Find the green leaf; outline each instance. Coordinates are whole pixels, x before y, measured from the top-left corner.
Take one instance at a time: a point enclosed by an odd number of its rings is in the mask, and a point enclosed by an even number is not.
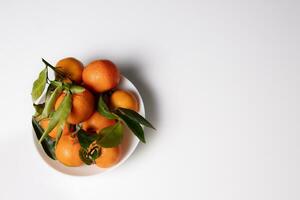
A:
[[[99,135],[98,134],[94,134],[92,135],[88,133],[81,129],[77,132],[77,136],[80,144],[82,148],[84,148],[86,150],[89,148],[90,144],[97,140],[99,137]]]
[[[128,117],[138,123],[146,126],[147,127],[154,129],[155,129],[153,125],[142,116],[138,113],[130,109],[122,108],[118,108],[118,110],[119,110]]]
[[[42,147],[45,152],[50,158],[54,160],[56,159],[55,154],[55,142],[48,137],[46,137],[42,142]],[[43,130],[39,124],[35,119],[33,116],[32,120],[32,124],[35,132],[38,139],[38,141],[41,137],[43,133]]]
[[[85,90],[85,88],[81,86],[77,85],[71,85],[70,89],[73,94],[80,93],[84,92]]]
[[[108,148],[114,147],[119,145],[121,142],[123,138],[123,125],[119,122],[116,123],[116,124],[105,128],[101,130],[100,134],[102,135],[102,138],[101,138],[97,140],[97,144],[98,144],[103,147]]]
[[[55,103],[58,97],[61,93],[62,91],[62,87],[57,87],[52,93],[49,97],[47,100],[46,98],[45,107],[42,113],[41,118],[44,118],[49,117],[50,112],[52,111]]]
[[[100,114],[109,119],[117,119],[118,117],[109,111],[109,109],[104,100],[102,96],[100,96],[98,103],[97,110]]]
[[[139,139],[141,141],[144,143],[146,143],[143,129],[139,123],[133,120],[127,116],[121,113],[122,112],[117,112],[117,114],[126,124],[131,130]]]
[[[47,78],[47,68],[43,69],[39,74],[39,77],[34,81],[31,94],[33,101],[35,101],[40,97],[44,90],[46,84]]]
[[[34,107],[36,112],[34,116],[38,116],[42,114],[40,113],[42,113],[45,106],[44,102],[43,104],[33,104],[33,108]]]
[[[71,95],[68,91],[67,94],[64,98],[62,102],[51,118],[51,119],[47,128],[44,132],[42,136],[39,141],[40,142],[57,126],[60,121],[61,124],[61,122],[66,120],[71,110],[72,104],[72,100]]]
[[[80,158],[85,164],[89,165],[93,164],[93,158],[92,160],[88,154],[87,150],[83,149],[85,148],[80,148],[79,153]]]
[[[58,124],[56,136],[55,143],[55,149],[61,137],[63,130],[63,129],[65,125],[65,120],[63,120],[58,123]]]
[[[56,87],[62,87],[63,85],[63,83],[59,81],[53,81],[49,82],[52,83],[50,84]]]

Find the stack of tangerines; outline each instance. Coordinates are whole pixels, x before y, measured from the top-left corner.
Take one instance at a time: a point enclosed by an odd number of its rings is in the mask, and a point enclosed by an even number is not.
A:
[[[120,147],[123,137],[123,126],[127,125],[138,138],[143,142],[145,142],[144,134],[142,126],[146,126],[154,128],[148,121],[138,114],[139,106],[137,99],[131,92],[123,90],[117,89],[121,77],[120,72],[114,63],[108,60],[96,60],[85,66],[77,59],[71,57],[60,60],[54,67],[43,59],[45,67],[40,73],[38,79],[34,82],[32,90],[32,98],[35,103],[41,97],[44,90],[46,90],[46,101],[38,104],[34,103],[36,113],[33,118],[33,124],[38,137],[45,151],[51,158],[56,159],[64,165],[73,167],[80,166],[84,163],[88,165],[95,164],[102,168],[107,168],[116,164],[119,160],[122,151]],[[56,75],[54,80],[48,79],[48,69],[53,69]]]

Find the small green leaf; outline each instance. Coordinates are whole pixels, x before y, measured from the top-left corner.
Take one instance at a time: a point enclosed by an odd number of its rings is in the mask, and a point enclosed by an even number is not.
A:
[[[63,83],[59,81],[51,81],[51,85],[55,86],[56,87],[62,87],[63,85]]]
[[[153,125],[142,116],[138,113],[130,109],[122,108],[118,108],[118,110],[119,110],[128,117],[138,123],[146,126],[147,127],[154,129],[155,129]]]
[[[35,101],[40,97],[44,90],[46,85],[47,77],[47,68],[43,69],[39,74],[39,77],[34,81],[31,94],[33,101]]]
[[[45,152],[51,159],[55,160],[55,142],[48,137],[46,137],[42,142],[42,147]],[[43,130],[39,124],[35,119],[33,116],[32,120],[32,124],[38,140],[40,139],[43,133]]]
[[[85,164],[89,165],[93,164],[93,160],[89,157],[88,153],[84,148],[80,148],[79,153],[80,158]]]
[[[94,134],[92,135],[88,133],[81,129],[77,132],[77,136],[80,144],[82,148],[84,148],[86,150],[88,149],[91,143],[92,143],[99,138],[99,135],[98,134]]]
[[[36,117],[37,116],[41,115],[41,113],[42,113],[45,106],[44,102],[43,104],[33,104],[33,108],[34,107],[36,112],[34,116]]]
[[[105,102],[102,96],[100,96],[98,103],[98,105],[97,110],[100,114],[109,119],[117,119],[118,117],[109,111],[108,107]]]
[[[141,141],[144,143],[146,143],[143,129],[139,123],[133,120],[127,116],[121,113],[122,112],[117,112],[117,114],[126,124],[131,130],[139,139]]]
[[[81,86],[77,85],[71,85],[70,89],[73,94],[80,93],[84,92],[85,90],[85,88]]]
[[[47,128],[44,132],[42,136],[39,141],[40,142],[56,127],[58,123],[66,120],[71,110],[72,104],[72,100],[71,95],[68,91],[67,94],[64,98],[62,102],[51,118],[51,119]]]
[[[117,124],[108,127],[101,130],[100,134],[102,135],[102,138],[101,138],[97,140],[97,144],[98,144],[103,147],[108,148],[114,147],[119,145],[121,142],[123,138],[123,125],[119,122],[115,123]]]
[[[50,112],[52,111],[55,103],[58,97],[62,91],[62,87],[57,87],[52,93],[49,97],[47,100],[46,98],[45,107],[42,113],[41,117],[44,118],[49,117]]]

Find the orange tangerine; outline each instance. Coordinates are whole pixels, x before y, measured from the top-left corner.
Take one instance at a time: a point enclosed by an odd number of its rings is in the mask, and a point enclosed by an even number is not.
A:
[[[67,166],[74,167],[82,165],[82,160],[81,160],[79,155],[79,151],[81,147],[79,142],[78,141],[77,137],[73,137],[70,135],[62,135],[57,145],[55,150],[56,158],[58,161]]]
[[[119,147],[107,148],[101,148],[101,153],[100,157],[99,157],[94,161],[96,161],[96,165],[101,168],[108,168],[114,165],[119,161],[121,153],[120,147],[118,146]]]
[[[113,109],[115,109],[119,107],[124,108],[130,109],[135,111],[138,112],[139,108],[138,102],[135,96],[131,93],[127,91],[121,90],[116,90],[111,96],[110,100],[110,104]]]
[[[119,83],[120,79],[120,73],[118,69],[115,64],[108,60],[96,60],[87,65],[84,69],[82,75],[82,79],[85,85],[89,88],[95,92],[100,92],[98,93],[104,92],[116,87]]]
[[[78,60],[72,57],[68,57],[61,60],[56,64],[56,69],[60,72],[61,72],[67,76],[64,81],[67,82],[75,81],[77,84],[80,84],[82,80],[83,64]]]

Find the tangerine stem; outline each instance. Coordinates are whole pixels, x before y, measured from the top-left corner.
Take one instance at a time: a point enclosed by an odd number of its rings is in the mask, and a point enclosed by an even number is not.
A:
[[[55,72],[61,76],[64,77],[65,77],[67,76],[63,73],[57,70],[57,69],[44,59],[42,58],[43,63],[48,67],[49,67]],[[69,78],[68,75],[67,78]]]

